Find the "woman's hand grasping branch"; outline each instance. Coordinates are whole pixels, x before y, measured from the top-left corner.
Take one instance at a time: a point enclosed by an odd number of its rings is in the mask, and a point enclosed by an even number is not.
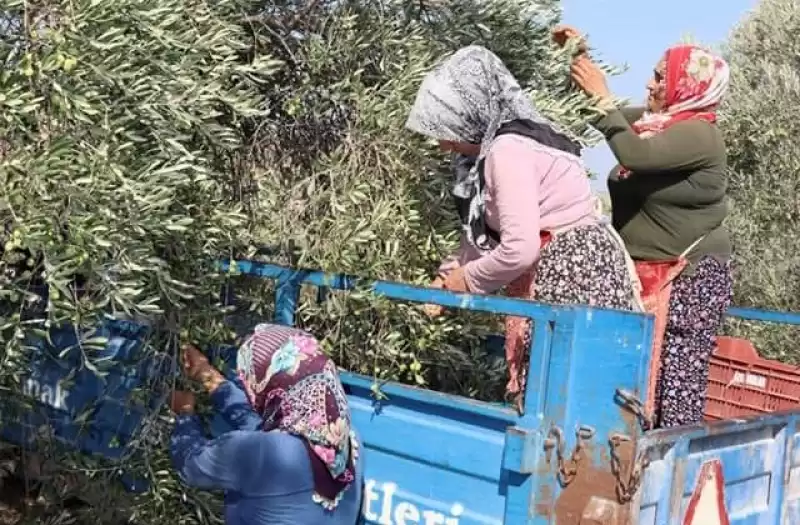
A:
[[[205,355],[198,349],[190,344],[186,344],[182,349],[182,359],[184,371],[187,377],[200,382],[207,392],[211,393],[227,380],[217,369],[212,366]]]

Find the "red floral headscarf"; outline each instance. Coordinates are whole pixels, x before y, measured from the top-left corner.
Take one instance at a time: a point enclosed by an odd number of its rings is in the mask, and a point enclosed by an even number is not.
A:
[[[716,110],[728,88],[730,74],[729,67],[725,60],[705,49],[694,45],[680,45],[668,49],[665,54],[665,73],[664,77],[665,99],[664,111],[657,113],[645,113],[640,120],[633,124],[633,128],[639,135],[646,137],[660,132],[674,124],[688,119],[701,119],[714,124],[717,119]]]

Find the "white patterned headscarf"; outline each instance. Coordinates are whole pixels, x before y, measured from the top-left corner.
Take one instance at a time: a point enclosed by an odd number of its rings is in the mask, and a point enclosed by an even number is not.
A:
[[[469,217],[463,225],[468,242],[481,250],[491,249],[487,236],[469,225],[483,220],[485,205],[484,191],[479,169],[482,160],[501,126],[507,122],[524,119],[549,127],[556,133],[563,135],[554,124],[537,112],[528,96],[500,59],[485,47],[473,45],[461,49],[433,69],[424,79],[406,123],[408,129],[436,140],[479,144],[481,148],[477,160],[457,155],[453,166],[456,178],[453,190],[454,198],[469,201]]]

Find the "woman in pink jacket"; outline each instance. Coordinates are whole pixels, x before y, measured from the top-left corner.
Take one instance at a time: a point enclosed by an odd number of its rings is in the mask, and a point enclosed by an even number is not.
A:
[[[634,309],[637,303],[626,252],[612,230],[598,214],[585,169],[578,156],[581,148],[539,113],[499,58],[481,46],[469,46],[457,52],[426,75],[408,119],[407,128],[438,141],[442,150],[456,154],[453,192],[462,224],[461,248],[442,263],[433,285],[454,291],[487,294],[504,289],[511,296],[558,304],[580,304],[621,309]],[[510,376],[506,391],[509,399],[522,411],[531,328],[526,320],[510,317],[506,322],[506,353]]]

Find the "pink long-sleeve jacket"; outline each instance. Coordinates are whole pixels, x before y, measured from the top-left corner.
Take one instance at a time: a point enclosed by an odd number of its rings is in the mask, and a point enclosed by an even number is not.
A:
[[[492,293],[509,284],[537,262],[540,252],[540,232],[596,223],[599,219],[595,212],[595,202],[585,168],[579,158],[542,145],[529,138],[509,134],[498,137],[491,145],[485,159],[486,205],[486,224],[501,234],[501,243],[490,252],[483,254],[462,239],[460,248],[440,265],[439,273],[444,276],[457,267],[463,266],[467,284],[473,293]]]

